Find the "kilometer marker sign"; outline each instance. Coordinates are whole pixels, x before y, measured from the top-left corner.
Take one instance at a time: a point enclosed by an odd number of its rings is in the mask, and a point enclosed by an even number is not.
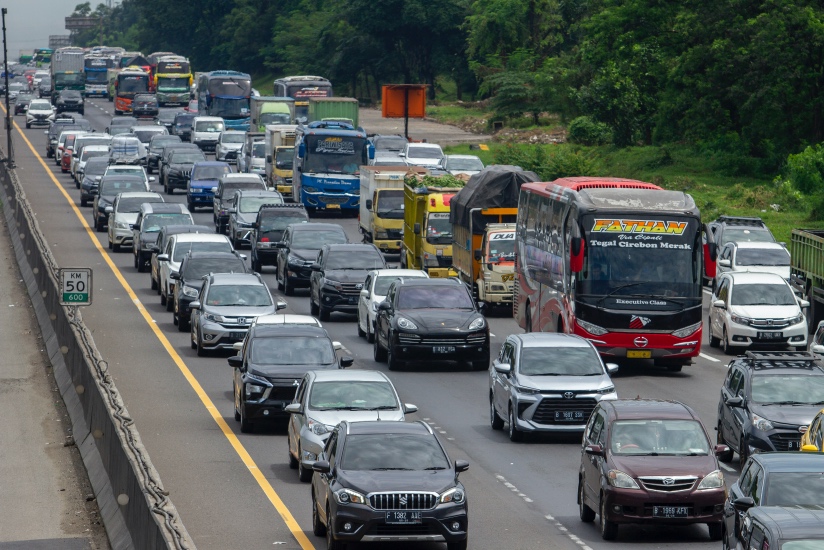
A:
[[[61,298],[60,305],[91,305],[92,299],[92,272],[91,268],[60,268],[59,273]]]

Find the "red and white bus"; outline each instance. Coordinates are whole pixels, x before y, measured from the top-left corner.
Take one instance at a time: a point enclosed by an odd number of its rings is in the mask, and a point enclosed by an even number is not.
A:
[[[589,339],[605,358],[653,359],[656,363],[677,371],[700,352],[702,337],[702,276],[715,277],[715,244],[707,234],[708,245],[703,243],[700,213],[691,196],[681,192],[669,191],[648,183],[628,179],[576,177],[560,179],[550,183],[525,183],[520,191],[516,239],[516,273],[514,315],[519,325],[528,332],[537,331],[573,333]]]

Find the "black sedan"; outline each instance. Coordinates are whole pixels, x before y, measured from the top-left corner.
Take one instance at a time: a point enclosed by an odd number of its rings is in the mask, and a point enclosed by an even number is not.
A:
[[[484,370],[489,367],[490,355],[490,337],[489,326],[484,317],[478,309],[467,287],[457,279],[432,279],[414,278],[395,281],[389,289],[386,300],[379,305],[376,320],[374,351],[374,359],[379,362],[388,361],[389,370],[399,369],[406,362],[425,360],[434,361],[466,361],[473,370]]]

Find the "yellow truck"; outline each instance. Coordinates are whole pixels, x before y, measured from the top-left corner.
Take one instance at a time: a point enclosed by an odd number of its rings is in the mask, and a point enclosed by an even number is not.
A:
[[[457,272],[452,267],[452,227],[450,221],[450,203],[464,182],[453,177],[442,177],[454,186],[449,187],[429,185],[435,177],[412,175],[405,179],[404,192],[404,222],[403,239],[400,262],[402,268],[426,270],[430,277],[446,277],[457,276]]]
[[[513,300],[515,261],[515,224],[517,218],[520,187],[524,182],[540,181],[535,172],[526,172],[511,166],[498,165],[488,167],[473,176],[451,201],[450,220],[452,227],[453,254],[452,263],[460,278],[471,287],[476,301],[485,303],[489,306],[512,306]]]
[[[286,198],[293,198],[292,183],[294,150],[296,130],[297,126],[293,124],[270,124],[265,127],[265,135],[264,139],[266,152],[265,165],[265,177],[268,187],[279,192]]]
[[[398,165],[396,166],[360,166],[360,175],[359,228],[365,242],[370,242],[376,245],[382,252],[396,254],[400,252],[403,235],[404,215],[404,178],[409,174],[429,174],[426,168]]]

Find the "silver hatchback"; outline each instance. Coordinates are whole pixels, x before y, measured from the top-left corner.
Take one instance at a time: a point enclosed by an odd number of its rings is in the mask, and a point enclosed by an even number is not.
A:
[[[578,432],[583,431],[591,413],[601,399],[617,400],[617,393],[610,377],[619,367],[614,363],[605,364],[595,348],[589,341],[574,335],[551,333],[512,334],[505,341],[498,356],[493,362],[489,371],[490,422],[493,430],[500,430],[508,423],[510,440],[519,441],[526,432]]]

